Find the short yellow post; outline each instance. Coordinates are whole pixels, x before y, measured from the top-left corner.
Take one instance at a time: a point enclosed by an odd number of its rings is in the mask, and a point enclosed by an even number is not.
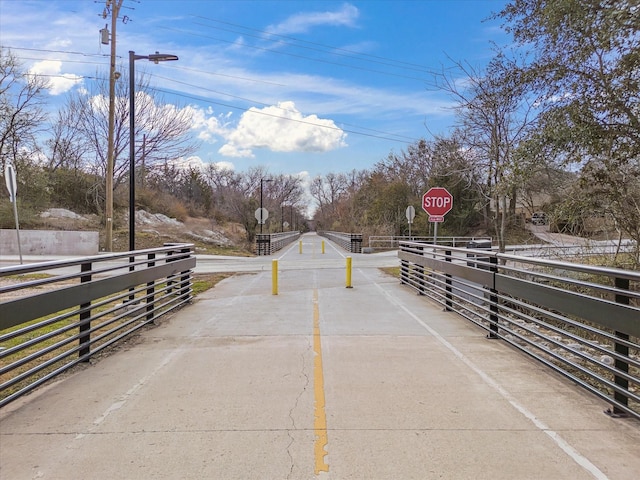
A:
[[[300,240],[299,243],[299,253],[302,254],[302,240]]]
[[[324,254],[325,254],[325,244],[324,240],[322,240],[321,245],[321,253]]]
[[[352,288],[352,257],[348,256],[347,258],[346,256],[346,288]]]
[[[272,261],[272,294],[274,295],[278,295],[278,260],[274,259]]]

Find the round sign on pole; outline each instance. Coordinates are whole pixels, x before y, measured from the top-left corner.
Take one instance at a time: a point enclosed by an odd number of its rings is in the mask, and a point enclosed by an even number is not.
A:
[[[442,187],[433,187],[424,194],[422,200],[422,208],[429,216],[429,222],[440,222],[444,221],[444,216],[452,209],[453,203],[453,197],[447,189]]]

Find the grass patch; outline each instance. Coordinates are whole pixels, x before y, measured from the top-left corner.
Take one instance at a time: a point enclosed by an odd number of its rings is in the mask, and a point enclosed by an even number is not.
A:
[[[225,279],[234,275],[233,273],[217,273],[213,274],[193,274],[192,288],[194,296],[204,292],[214,287],[221,281]]]
[[[396,266],[398,267],[383,267],[379,269],[385,273],[385,274],[393,276],[397,278],[400,276],[400,266]]]

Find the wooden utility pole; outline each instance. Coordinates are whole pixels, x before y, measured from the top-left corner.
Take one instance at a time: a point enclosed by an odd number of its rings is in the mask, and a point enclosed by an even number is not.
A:
[[[123,0],[106,0],[106,4],[103,16],[105,19],[111,11],[110,59],[109,88],[108,137],[106,178],[105,217],[106,224],[105,251],[113,251],[113,198],[114,160],[114,141],[115,119],[115,101],[116,61],[116,26],[119,13]]]

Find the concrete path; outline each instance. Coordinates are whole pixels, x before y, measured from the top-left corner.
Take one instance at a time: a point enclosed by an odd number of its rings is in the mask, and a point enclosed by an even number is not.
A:
[[[608,405],[497,340],[487,340],[481,329],[419,296],[376,268],[373,256],[353,255],[353,288],[345,288],[345,254],[328,243],[323,256],[319,236],[305,235],[301,255],[297,243],[278,255],[280,268],[278,295],[272,295],[270,259],[263,259],[263,269],[229,278],[185,308],[110,355],[0,410],[0,479],[382,479],[638,479],[640,470],[640,424],[633,420],[613,419],[601,413]]]

